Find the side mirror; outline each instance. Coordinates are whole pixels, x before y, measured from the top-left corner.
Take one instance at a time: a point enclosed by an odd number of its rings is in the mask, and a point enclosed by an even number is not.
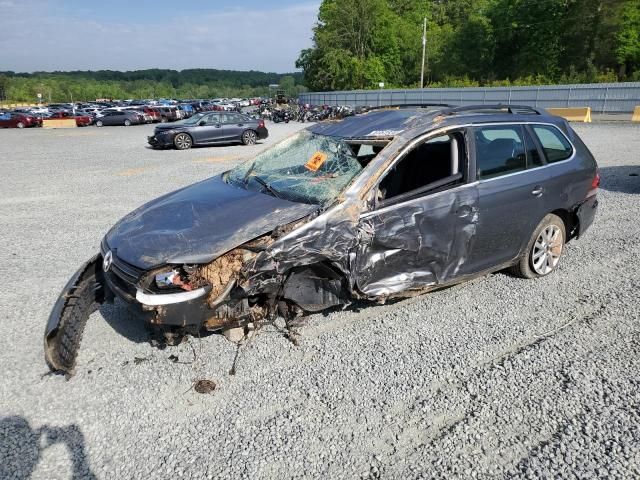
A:
[[[198,122],[199,127],[200,126],[203,126],[207,124],[206,120],[202,120]]]

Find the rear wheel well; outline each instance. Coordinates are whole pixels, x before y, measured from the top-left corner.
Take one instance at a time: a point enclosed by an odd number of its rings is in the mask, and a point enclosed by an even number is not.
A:
[[[565,227],[566,237],[567,237],[565,241],[567,242],[576,236],[578,229],[579,224],[579,220],[575,212],[564,209],[557,209],[549,213],[556,215],[563,221]]]

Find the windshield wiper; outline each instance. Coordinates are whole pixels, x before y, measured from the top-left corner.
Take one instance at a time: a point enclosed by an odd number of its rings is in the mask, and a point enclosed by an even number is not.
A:
[[[253,171],[255,164],[255,160],[247,171],[243,178],[243,183],[245,186],[248,182],[249,178]]]
[[[274,197],[279,198],[281,199],[282,197],[279,192],[270,185],[263,179],[258,176],[254,175],[255,176],[250,177],[254,179],[270,192]]]

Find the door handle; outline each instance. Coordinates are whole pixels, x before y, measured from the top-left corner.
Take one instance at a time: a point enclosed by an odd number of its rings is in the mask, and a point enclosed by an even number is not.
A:
[[[239,124],[237,124],[237,126],[241,127],[245,125],[241,123]]]
[[[531,192],[531,194],[538,197],[542,195],[544,190],[543,187],[539,186],[536,186]]]

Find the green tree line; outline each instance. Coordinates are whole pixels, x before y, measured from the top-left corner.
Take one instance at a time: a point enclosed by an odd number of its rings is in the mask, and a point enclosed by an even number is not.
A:
[[[380,81],[389,87],[419,87],[422,61],[423,18],[427,18],[427,37],[425,82],[427,86],[536,85],[541,84],[640,81],[640,0],[322,0],[311,48],[302,51],[296,65],[304,71],[306,84],[311,90],[376,89]]]
[[[111,71],[34,72],[30,73],[0,72],[0,100],[19,102],[35,102],[38,93],[42,94],[44,101],[58,102],[81,101],[90,101],[99,98],[127,99],[166,98],[195,98],[238,97],[242,98],[262,96],[266,96],[274,92],[269,89],[269,84],[281,84],[288,94],[294,96],[306,90],[302,83],[302,74],[298,72],[285,75],[281,74],[252,71],[247,72],[209,69],[174,70],[153,69],[125,72]]]

